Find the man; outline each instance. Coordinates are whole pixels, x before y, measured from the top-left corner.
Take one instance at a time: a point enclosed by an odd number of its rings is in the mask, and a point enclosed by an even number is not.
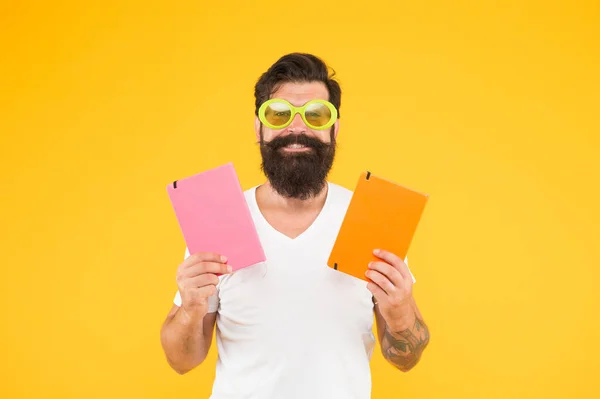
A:
[[[294,53],[282,57],[261,76],[255,87],[256,109],[255,129],[262,156],[262,169],[268,179],[265,183],[247,190],[245,196],[266,254],[267,261],[232,273],[222,255],[208,253],[186,254],[177,271],[178,293],[161,331],[161,340],[167,360],[173,369],[182,374],[192,370],[204,360],[210,347],[216,323],[218,359],[212,398],[304,398],[369,398],[371,389],[370,360],[375,341],[372,327],[374,313],[383,356],[399,370],[407,371],[416,365],[429,341],[429,332],[412,295],[413,277],[405,262],[383,248],[374,254],[381,260],[365,266],[370,283],[329,268],[326,263],[353,192],[327,181],[328,174],[333,163],[338,132],[341,89],[320,59],[310,54]]]

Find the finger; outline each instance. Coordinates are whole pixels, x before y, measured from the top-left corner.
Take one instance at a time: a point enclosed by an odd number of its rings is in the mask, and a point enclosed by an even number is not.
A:
[[[208,252],[198,252],[193,254],[186,258],[182,264],[182,268],[186,268],[191,266],[202,262],[206,262],[225,263],[228,259],[224,256],[216,253]]]
[[[404,284],[404,280],[399,270],[387,263],[383,262],[371,262],[368,266],[370,270],[374,270],[379,272],[388,278],[396,287],[400,287]]]
[[[219,274],[226,274],[230,272],[231,266],[226,264],[211,262],[203,262],[189,267],[184,269],[180,273],[181,277],[193,277],[198,276],[202,274],[208,273]]]
[[[375,304],[377,305],[387,300],[387,294],[376,284],[372,282],[368,282],[367,285],[367,289],[372,293],[374,298],[375,298]]]
[[[374,283],[386,293],[387,295],[392,296],[396,290],[395,286],[392,283],[387,277],[377,271],[371,270],[366,271],[366,277],[370,279]]]
[[[212,285],[216,286],[219,282],[219,277],[214,274],[202,274],[202,275],[187,279],[184,284],[186,287],[193,288],[197,288],[205,286]]]
[[[396,255],[388,251],[383,250],[379,249],[375,249],[373,252],[375,256],[379,257],[397,269],[400,273],[404,279],[409,278],[410,274],[408,268],[402,259],[401,259]]]
[[[204,268],[204,273],[208,273],[227,274],[232,272],[232,266],[227,264],[210,262],[204,262],[199,265],[199,266]]]

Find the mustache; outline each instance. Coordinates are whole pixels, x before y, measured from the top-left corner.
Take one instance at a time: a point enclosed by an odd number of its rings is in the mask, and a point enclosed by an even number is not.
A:
[[[325,149],[331,145],[316,138],[302,134],[300,135],[293,135],[279,136],[275,138],[270,141],[263,141],[263,145],[264,145],[272,150],[277,150],[281,148],[285,147],[291,144],[298,144],[318,150]]]

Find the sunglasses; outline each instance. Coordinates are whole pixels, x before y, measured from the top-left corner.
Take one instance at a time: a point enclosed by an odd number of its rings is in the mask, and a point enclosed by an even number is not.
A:
[[[296,107],[287,101],[282,99],[270,99],[262,104],[259,110],[258,115],[261,122],[268,127],[272,129],[282,129],[288,126],[293,120],[296,114],[300,114],[305,124],[311,129],[320,130],[326,129],[332,126],[336,121],[338,114],[334,105],[328,101],[318,99],[310,101],[300,107]]]

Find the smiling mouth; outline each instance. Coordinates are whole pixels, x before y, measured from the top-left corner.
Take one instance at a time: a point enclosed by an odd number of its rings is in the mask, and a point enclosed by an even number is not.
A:
[[[282,147],[282,150],[288,152],[298,152],[311,151],[312,149],[311,147],[303,145],[303,144],[294,143],[288,145],[284,147]]]

